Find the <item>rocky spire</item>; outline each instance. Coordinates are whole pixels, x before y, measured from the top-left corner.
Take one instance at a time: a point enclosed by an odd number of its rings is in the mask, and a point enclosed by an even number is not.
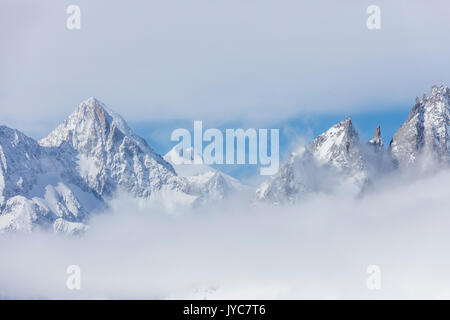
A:
[[[378,147],[383,147],[384,145],[381,135],[380,125],[375,128],[375,132],[373,137],[369,142],[369,143]]]

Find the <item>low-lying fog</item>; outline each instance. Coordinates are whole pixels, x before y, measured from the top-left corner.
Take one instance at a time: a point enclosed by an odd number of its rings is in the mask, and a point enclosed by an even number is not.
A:
[[[342,195],[315,195],[294,206],[247,205],[239,201],[229,201],[225,204],[170,214],[155,205],[138,203],[124,196],[112,203],[109,211],[92,219],[89,231],[81,236],[70,236],[39,232],[28,234],[0,235],[0,298],[80,298],[97,299],[120,298],[197,298],[201,299],[240,298],[262,299],[270,298],[450,298],[450,171],[443,171],[425,178],[413,179],[397,176],[389,178],[362,197],[353,198]],[[81,290],[69,290],[65,284],[69,276],[66,272],[69,265],[79,265],[81,272]],[[369,265],[378,265],[381,271],[381,289],[369,291],[366,282],[371,275],[366,271]]]

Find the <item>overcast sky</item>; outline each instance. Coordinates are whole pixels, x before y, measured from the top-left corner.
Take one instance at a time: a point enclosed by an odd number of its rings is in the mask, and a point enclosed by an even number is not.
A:
[[[160,0],[156,1],[56,0],[37,1],[1,0],[0,5],[0,123],[20,129],[37,138],[43,136],[74,110],[80,101],[94,95],[130,121],[187,120],[199,119],[219,124],[240,120],[255,126],[267,126],[301,116],[311,116],[336,112],[353,113],[411,107],[416,96],[428,91],[433,84],[450,84],[450,22],[450,2],[443,0],[412,1],[358,0],[337,1],[261,0]],[[81,7],[81,30],[67,30],[66,25],[66,7],[75,3]],[[368,30],[366,26],[366,9],[372,3],[381,7],[381,30]]]

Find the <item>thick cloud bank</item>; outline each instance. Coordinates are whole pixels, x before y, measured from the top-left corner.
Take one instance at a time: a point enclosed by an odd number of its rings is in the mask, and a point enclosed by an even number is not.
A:
[[[232,0],[224,1],[195,0],[185,1],[136,0],[131,2],[99,0],[95,1],[77,0],[81,13],[81,29],[69,31],[66,27],[68,1],[2,0],[0,4],[0,38],[2,42],[0,66],[0,107],[3,122],[34,136],[43,136],[68,114],[81,99],[95,95],[131,121],[146,121],[182,119],[198,119],[221,124],[238,120],[255,123],[262,127],[297,115],[400,110],[412,104],[432,84],[448,84],[450,71],[448,60],[450,45],[448,41],[450,2],[442,0],[428,1],[389,0],[363,1]],[[381,30],[369,30],[366,25],[368,5],[379,4],[381,11]]]
[[[411,179],[400,175],[388,178],[362,197],[356,199],[340,195],[315,195],[292,207],[249,206],[238,201],[234,204],[169,214],[156,206],[122,198],[111,204],[111,210],[94,218],[87,233],[79,237],[74,237],[43,233],[2,235],[0,239],[0,298],[82,298],[95,299],[118,298],[383,298],[450,298],[449,256],[450,238],[448,230],[450,226],[450,190],[448,186],[450,171],[444,171],[425,178]],[[81,290],[69,290],[66,286],[68,265],[78,265],[81,269]],[[366,285],[368,265],[378,265],[381,269],[381,290],[369,290]]]

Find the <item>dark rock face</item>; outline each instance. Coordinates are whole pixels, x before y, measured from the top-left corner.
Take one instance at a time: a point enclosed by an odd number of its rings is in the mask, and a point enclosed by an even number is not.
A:
[[[374,136],[369,142],[369,144],[373,146],[376,149],[374,150],[379,150],[383,149],[384,145],[381,135],[381,131],[380,126],[377,126],[375,130]]]

